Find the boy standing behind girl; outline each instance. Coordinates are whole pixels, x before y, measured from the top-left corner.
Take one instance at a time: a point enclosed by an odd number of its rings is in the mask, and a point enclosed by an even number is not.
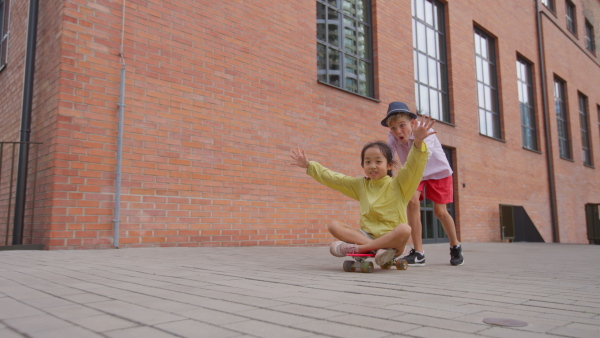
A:
[[[429,158],[421,181],[416,191],[408,204],[407,210],[408,216],[408,222],[411,228],[411,235],[414,247],[405,258],[410,266],[425,266],[425,255],[422,243],[422,228],[420,210],[420,201],[424,199],[422,194],[425,186],[427,196],[434,204],[434,213],[441,222],[450,242],[450,264],[456,266],[464,263],[461,246],[456,235],[455,224],[453,219],[447,210],[447,203],[453,202],[453,189],[452,170],[443,151],[441,144],[435,134],[430,132],[424,141],[429,151]],[[396,154],[401,163],[405,162],[415,140],[414,129],[417,124],[417,115],[411,112],[404,102],[391,102],[387,114],[381,123],[384,127],[389,127],[388,144]]]

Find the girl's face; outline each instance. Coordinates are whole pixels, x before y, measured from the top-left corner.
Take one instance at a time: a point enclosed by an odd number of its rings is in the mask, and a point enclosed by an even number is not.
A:
[[[390,164],[377,146],[373,146],[365,150],[363,164],[363,168],[366,175],[372,180],[377,180],[386,176],[387,176],[387,171],[392,169],[392,164]]]
[[[393,122],[389,126],[391,132],[397,140],[404,144],[407,144],[413,131],[414,120],[408,116],[404,115],[398,118]]]

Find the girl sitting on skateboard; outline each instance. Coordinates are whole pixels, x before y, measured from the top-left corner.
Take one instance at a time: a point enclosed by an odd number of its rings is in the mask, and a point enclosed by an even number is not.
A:
[[[346,254],[365,253],[376,251],[375,262],[380,266],[388,263],[403,253],[411,233],[411,229],[407,222],[407,206],[422,178],[428,158],[428,151],[423,139],[437,132],[430,130],[436,120],[421,116],[413,130],[414,144],[409,153],[406,162],[393,179],[391,176],[394,163],[392,150],[385,142],[379,141],[369,143],[364,146],[361,153],[361,161],[366,177],[353,177],[332,171],[313,161],[309,161],[304,151],[299,148],[292,152],[292,165],[307,169],[307,173],[319,182],[360,202],[360,230],[338,221],[331,222],[326,229],[338,240],[330,244],[330,254],[343,258]]]

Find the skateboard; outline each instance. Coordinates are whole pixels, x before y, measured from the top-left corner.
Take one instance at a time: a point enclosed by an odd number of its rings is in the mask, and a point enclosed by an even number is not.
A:
[[[368,260],[368,258],[374,258],[376,254],[370,253],[365,254],[347,254],[348,257],[354,258],[354,260],[348,260],[344,261],[343,266],[343,270],[346,272],[353,272],[358,269],[364,273],[372,273],[374,270],[374,266],[373,262]],[[408,266],[408,262],[404,259],[398,258],[381,266],[382,269],[390,269],[393,265],[399,270],[407,270]]]

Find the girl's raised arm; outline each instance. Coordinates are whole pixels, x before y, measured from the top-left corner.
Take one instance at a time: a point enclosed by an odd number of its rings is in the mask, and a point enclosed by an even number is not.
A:
[[[297,166],[303,168],[308,168],[309,162],[309,161],[303,149],[297,148],[297,150],[292,150],[292,154],[291,157],[293,161],[290,165]]]

